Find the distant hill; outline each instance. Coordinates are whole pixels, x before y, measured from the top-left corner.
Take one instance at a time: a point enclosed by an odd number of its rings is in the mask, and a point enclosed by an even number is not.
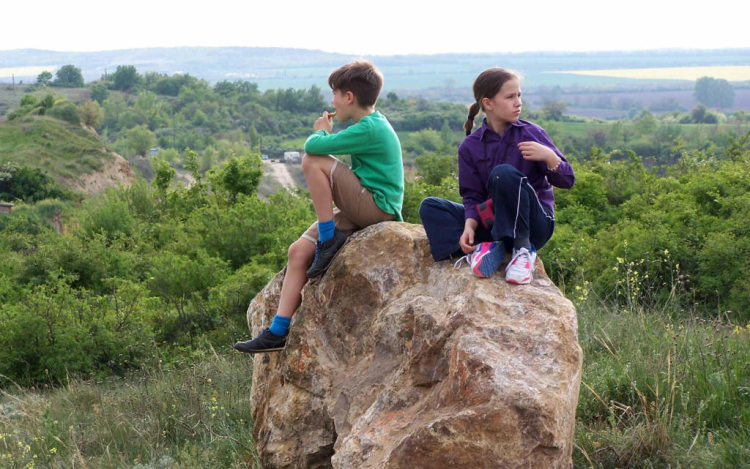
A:
[[[59,52],[27,49],[0,52],[0,81],[10,82],[10,74],[17,69],[16,80],[34,80],[34,70],[28,67],[74,65],[81,68],[86,81],[98,79],[106,72],[112,74],[118,65],[135,65],[140,72],[187,73],[211,81],[243,79],[258,83],[260,88],[307,88],[313,84],[327,90],[327,76],[333,68],[351,60],[354,56],[313,50],[274,48],[219,47],[184,47],[172,48],[135,49],[97,52]],[[464,101],[472,81],[481,70],[493,66],[510,68],[522,73],[527,87],[556,86],[575,86],[584,87],[634,83],[669,83],[669,80],[648,80],[550,73],[559,71],[690,66],[750,65],[750,49],[724,49],[720,50],[669,50],[625,52],[559,53],[546,52],[501,54],[455,54],[380,56],[369,57],[382,69],[386,77],[385,90],[420,90],[432,88],[457,88],[458,100]]]
[[[9,162],[45,170],[49,176],[66,188],[90,194],[98,193],[107,188],[118,184],[129,185],[135,178],[131,165],[123,157],[107,150],[96,133],[51,117],[43,116],[27,116],[12,122],[7,122],[0,125],[0,162]]]

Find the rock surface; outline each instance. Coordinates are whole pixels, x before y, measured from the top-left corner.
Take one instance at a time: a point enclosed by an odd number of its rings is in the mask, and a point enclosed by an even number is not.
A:
[[[581,375],[582,353],[577,341],[577,323],[575,309],[548,278],[539,259],[532,284],[523,286],[507,284],[500,272],[490,279],[478,279],[465,267],[457,271],[451,262],[433,263],[422,226],[391,222],[370,227],[352,236],[324,275],[304,287],[302,304],[294,317],[285,351],[255,356],[251,403],[254,422],[253,433],[264,468],[418,469],[461,468],[572,468],[573,434]],[[248,310],[248,322],[253,336],[271,323],[283,280],[283,270],[255,297]]]
[[[110,159],[106,160],[100,169],[89,173],[83,173],[78,175],[74,178],[69,178],[63,181],[65,186],[72,190],[82,192],[89,196],[104,192],[107,188],[120,186],[129,187],[136,179],[135,174],[129,162],[120,155],[110,151]],[[107,151],[104,147],[102,150]]]

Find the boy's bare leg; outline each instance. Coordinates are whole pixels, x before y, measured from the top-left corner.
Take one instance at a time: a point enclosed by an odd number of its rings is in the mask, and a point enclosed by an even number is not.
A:
[[[305,154],[302,160],[302,167],[316,212],[318,220],[322,222],[333,219],[333,199],[330,181],[330,176],[331,170],[335,161],[333,157],[325,155],[311,155]]]
[[[288,254],[288,261],[286,274],[283,283],[277,313],[280,316],[291,318],[294,312],[299,305],[301,300],[301,291],[308,279],[306,272],[315,254],[316,245],[307,239],[300,238],[289,247]]]

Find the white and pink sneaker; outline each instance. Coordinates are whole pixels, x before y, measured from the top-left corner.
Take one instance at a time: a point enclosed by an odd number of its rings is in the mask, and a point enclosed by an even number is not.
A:
[[[483,242],[471,253],[459,259],[453,266],[459,269],[464,260],[467,260],[474,274],[478,277],[483,278],[490,277],[499,267],[502,262],[504,251],[498,242]]]
[[[512,258],[506,268],[506,281],[510,283],[519,284],[527,284],[531,282],[533,275],[533,271],[536,258],[536,251],[531,252],[527,249],[522,247],[518,250],[514,249]]]

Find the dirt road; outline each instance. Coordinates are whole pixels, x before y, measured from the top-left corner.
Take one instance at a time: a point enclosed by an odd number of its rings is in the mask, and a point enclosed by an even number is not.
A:
[[[283,188],[291,190],[296,186],[287,168],[286,164],[277,162],[265,161],[264,164],[264,171],[275,179]]]

